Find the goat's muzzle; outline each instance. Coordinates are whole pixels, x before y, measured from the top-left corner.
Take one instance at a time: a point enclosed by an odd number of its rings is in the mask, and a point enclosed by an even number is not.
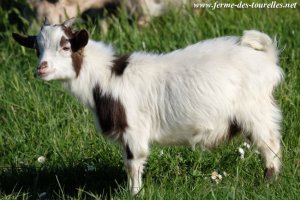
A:
[[[37,75],[41,77],[42,77],[47,74],[47,71],[48,65],[47,61],[43,61],[37,68]]]

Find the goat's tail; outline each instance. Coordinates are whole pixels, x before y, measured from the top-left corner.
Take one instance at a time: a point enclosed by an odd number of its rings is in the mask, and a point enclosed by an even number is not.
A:
[[[253,48],[253,49],[266,52],[270,59],[272,59],[276,64],[278,60],[278,56],[277,43],[275,39],[274,38],[274,42],[267,34],[254,30],[250,30],[248,31],[244,31],[243,35],[241,38],[241,45],[243,46],[247,46]]]

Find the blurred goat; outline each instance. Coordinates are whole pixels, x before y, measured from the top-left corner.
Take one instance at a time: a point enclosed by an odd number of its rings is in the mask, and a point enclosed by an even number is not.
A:
[[[143,25],[147,24],[151,19],[151,17],[160,16],[167,10],[171,8],[173,9],[176,8],[180,9],[180,8],[192,1],[188,0],[27,0],[37,11],[38,16],[41,20],[46,16],[51,24],[57,24],[63,21],[67,18],[75,17],[79,14],[84,12],[90,9],[100,9],[104,8],[109,5],[116,8],[122,5],[126,7],[130,15],[138,16],[138,24]]]

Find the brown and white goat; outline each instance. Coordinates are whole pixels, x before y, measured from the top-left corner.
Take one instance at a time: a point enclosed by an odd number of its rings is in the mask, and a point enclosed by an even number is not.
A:
[[[272,94],[275,87],[281,80],[283,75],[281,68],[277,65],[278,59],[276,44],[266,34],[253,30],[247,31],[240,37],[222,37],[204,41],[166,54],[153,54],[141,52],[137,52],[118,58],[114,49],[104,43],[90,40],[87,30],[74,31],[70,28],[75,19],[70,19],[59,25],[44,24],[37,36],[22,36],[18,34],[13,34],[14,39],[23,46],[37,50],[39,57],[37,73],[40,78],[47,81],[52,80],[61,80],[62,84],[94,113],[96,124],[103,134],[121,143],[124,149],[124,158],[128,171],[130,187],[134,195],[142,188],[142,175],[145,162],[149,153],[150,143],[198,145],[205,148],[210,148],[229,138],[236,133],[240,132],[257,146],[265,160],[266,176],[276,175],[280,172],[281,160],[280,128],[281,112],[275,102]]]

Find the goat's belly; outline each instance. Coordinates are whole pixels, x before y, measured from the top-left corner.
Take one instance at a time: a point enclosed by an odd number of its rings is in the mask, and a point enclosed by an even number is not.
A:
[[[164,145],[191,145],[191,141],[190,141],[192,137],[193,137],[191,133],[183,133],[179,134],[169,133],[163,133],[165,134],[161,134],[158,138],[157,136],[154,140],[155,144],[156,143]]]
[[[169,131],[159,133],[153,140],[156,143],[166,145],[186,145],[191,146],[193,147],[197,145],[204,149],[210,149],[214,147],[221,142],[227,138],[227,134],[226,131],[222,130],[215,130],[204,128],[203,129],[199,129],[181,130],[180,129]]]

